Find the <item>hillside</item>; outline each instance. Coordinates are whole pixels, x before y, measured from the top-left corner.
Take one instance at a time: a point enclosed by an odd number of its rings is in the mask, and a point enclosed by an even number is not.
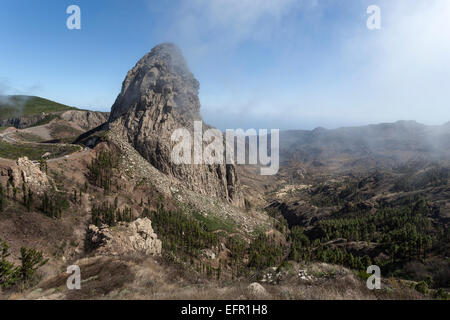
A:
[[[25,117],[37,115],[44,113],[50,113],[66,111],[71,110],[77,110],[77,108],[72,107],[59,103],[43,98],[35,96],[24,96],[15,95],[11,96],[0,96],[0,105],[1,111],[0,116],[0,120],[6,120],[8,119],[22,116]]]
[[[428,127],[411,121],[343,129],[282,132],[280,136],[282,162],[278,175],[260,176],[256,167],[227,164],[175,164],[170,156],[175,142],[170,138],[174,130],[184,126],[190,133],[194,119],[208,128],[200,116],[199,83],[189,70],[179,48],[170,44],[161,44],[144,56],[127,74],[110,114],[47,106],[48,118],[41,119],[35,108],[0,134],[0,251],[4,251],[0,276],[0,298],[19,299],[282,299],[447,299],[450,285],[449,261],[450,171],[448,148],[448,126]],[[382,269],[382,289],[373,291],[366,287],[367,267],[374,263]],[[66,267],[78,265],[82,271],[82,290],[68,290]],[[35,257],[30,273],[16,274],[24,255],[28,250]]]
[[[428,126],[412,121],[399,121],[394,123],[386,123],[357,127],[351,127],[329,130],[322,128],[317,128],[311,131],[301,130],[284,131],[280,133],[280,157],[283,161],[327,162],[338,159],[351,165],[357,160],[365,160],[364,166],[370,165],[373,167],[381,165],[390,167],[400,163],[419,158],[423,158],[436,160],[450,157],[450,128],[447,124],[440,126]]]

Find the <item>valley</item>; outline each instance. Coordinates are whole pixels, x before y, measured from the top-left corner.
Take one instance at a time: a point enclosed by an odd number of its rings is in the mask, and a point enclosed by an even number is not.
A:
[[[80,110],[39,98],[11,98],[1,123],[0,139],[0,237],[1,241],[0,297],[6,299],[368,299],[448,299],[450,273],[448,224],[450,220],[450,125],[428,126],[408,121],[334,130],[280,131],[280,166],[277,175],[262,176],[258,165],[207,164],[174,164],[169,156],[176,143],[169,138],[180,127],[194,130],[193,121],[200,121],[204,131],[210,128],[200,117],[199,84],[189,70],[180,50],[172,44],[161,44],[145,55],[127,75],[110,113]],[[68,290],[66,268],[72,265],[81,267],[81,290]],[[382,285],[380,290],[369,290],[366,285],[370,264],[381,268]],[[27,250],[35,250],[31,266],[25,263]]]

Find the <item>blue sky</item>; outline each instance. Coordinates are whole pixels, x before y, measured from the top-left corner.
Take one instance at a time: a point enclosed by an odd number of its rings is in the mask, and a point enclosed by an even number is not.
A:
[[[110,0],[67,1],[63,0],[16,0],[3,2],[0,6],[0,93],[38,95],[74,106],[108,111],[115,100],[127,71],[147,52],[158,43],[169,41],[181,46],[192,72],[201,83],[200,96],[203,116],[207,122],[220,128],[258,128],[309,129],[320,126],[330,128],[402,120],[415,120],[428,124],[441,124],[450,121],[450,0],[176,0],[168,1],[134,0],[130,1]],[[66,8],[73,3],[81,7],[82,30],[66,29]],[[366,28],[367,7],[373,3],[381,8],[381,30],[370,31]]]

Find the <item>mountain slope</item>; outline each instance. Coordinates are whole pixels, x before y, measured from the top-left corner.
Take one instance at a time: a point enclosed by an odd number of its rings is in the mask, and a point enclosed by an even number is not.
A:
[[[165,174],[176,178],[186,183],[189,188],[196,192],[217,197],[228,201],[237,206],[243,206],[243,199],[240,192],[239,182],[234,165],[199,165],[186,164],[176,165],[171,158],[171,152],[175,144],[171,137],[176,129],[185,128],[192,134],[195,121],[202,121],[200,114],[200,102],[198,97],[199,83],[190,72],[179,48],[171,44],[161,44],[152,49],[150,53],[146,54],[127,75],[123,83],[122,90],[112,108],[109,122],[111,127],[117,127],[138,152],[151,164]],[[203,130],[209,127],[202,122]],[[200,145],[203,141],[197,141]]]
[[[64,111],[71,110],[77,110],[77,108],[72,107],[43,98],[35,96],[23,96],[16,95],[12,96],[1,96],[0,99],[0,120],[6,120],[10,118],[18,117],[22,116],[25,117],[37,115],[44,113],[51,113]]]
[[[355,159],[369,158],[373,161],[378,161],[384,164],[407,161],[418,157],[435,158],[448,157],[450,148],[450,129],[449,125],[437,126],[428,126],[412,121],[399,121],[395,123],[389,123],[359,127],[342,128],[333,130],[319,128],[309,131],[294,130],[281,132],[280,137],[281,158],[286,161],[292,160],[299,161],[326,161],[331,158],[344,157]]]

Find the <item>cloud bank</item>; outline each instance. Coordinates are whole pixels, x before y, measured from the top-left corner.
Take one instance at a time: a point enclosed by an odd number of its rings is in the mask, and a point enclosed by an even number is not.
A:
[[[204,115],[207,121],[222,128],[231,127],[235,124],[246,127],[265,126],[288,128],[334,127],[401,120],[415,120],[430,124],[438,124],[450,120],[447,102],[450,98],[450,91],[446,88],[450,75],[450,3],[446,0],[424,1],[391,0],[376,1],[381,8],[382,30],[372,32],[366,28],[367,7],[375,2],[364,0],[352,2],[352,6],[327,0],[306,1],[296,0],[268,1],[236,0],[196,1],[183,1],[165,34],[173,41],[180,43],[202,84],[201,97]]]

